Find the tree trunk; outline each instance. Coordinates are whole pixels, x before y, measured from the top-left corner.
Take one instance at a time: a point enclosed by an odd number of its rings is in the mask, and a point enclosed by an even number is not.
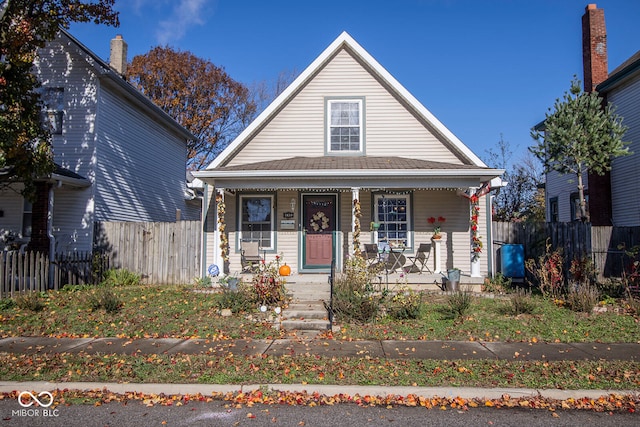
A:
[[[580,208],[580,219],[584,222],[589,222],[589,218],[588,213],[586,207],[586,203],[584,193],[584,186],[582,176],[582,172],[577,173],[578,191],[579,200]]]

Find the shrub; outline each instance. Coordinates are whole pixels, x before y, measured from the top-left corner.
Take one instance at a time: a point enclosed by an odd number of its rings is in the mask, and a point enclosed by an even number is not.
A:
[[[343,272],[336,275],[334,282],[333,311],[336,315],[341,316],[346,320],[351,320],[357,322],[368,322],[376,318],[380,304],[384,297],[381,293],[376,292],[372,283],[376,278],[375,270],[368,268],[366,260],[360,256],[348,257],[345,263]]]
[[[514,292],[510,295],[511,311],[512,315],[527,314],[533,314],[536,308],[536,304],[531,295],[531,292],[520,288]]]
[[[0,311],[3,310],[5,310],[13,308],[15,306],[15,302],[13,299],[7,298],[2,298],[4,299],[0,299]]]
[[[87,284],[77,284],[79,285],[65,284],[61,290],[63,292],[76,292],[85,291],[93,288],[94,286]]]
[[[463,317],[468,310],[471,306],[472,302],[472,297],[471,292],[467,291],[457,291],[447,296],[448,310],[447,310],[450,315],[455,318]]]
[[[255,301],[261,305],[281,305],[286,299],[286,292],[284,286],[284,280],[279,273],[279,259],[266,263],[262,263],[257,271],[252,278],[252,285],[255,296]]]
[[[216,308],[220,310],[223,309],[229,309],[234,313],[240,313],[250,311],[255,309],[255,293],[247,285],[240,281],[236,290],[231,290],[228,288],[222,288],[222,292],[215,294],[213,303]]]
[[[141,277],[137,274],[132,272],[125,269],[109,269],[105,274],[105,278],[103,282],[106,285],[118,287],[119,286],[136,286],[140,284]]]
[[[567,296],[567,301],[572,310],[580,312],[590,313],[598,303],[600,299],[600,293],[595,285],[587,284],[581,284],[581,285],[570,286]]]
[[[563,261],[563,257],[560,250],[551,251],[551,245],[547,242],[545,253],[539,257],[537,261],[533,259],[529,259],[525,261],[526,268],[533,276],[536,280],[540,290],[544,297],[558,298],[562,296],[565,288],[564,284]]]
[[[510,291],[512,287],[512,278],[505,276],[499,271],[492,279],[487,278],[484,282],[483,290],[486,292],[497,293],[501,294],[506,293]]]
[[[115,313],[119,311],[123,304],[120,299],[111,288],[105,285],[103,285],[96,288],[89,296],[89,303],[92,309],[94,310],[104,309],[108,313]]]
[[[18,307],[23,310],[29,310],[35,312],[40,311],[44,309],[45,305],[42,299],[42,294],[39,292],[31,291],[18,295],[15,302]]]
[[[394,319],[398,320],[417,319],[420,315],[423,303],[422,298],[422,294],[416,292],[410,289],[403,289],[391,298],[390,302],[387,305],[387,313]]]
[[[194,280],[194,285],[197,287],[203,287],[207,288],[212,286],[212,280],[210,276],[205,276],[207,277],[195,277]]]

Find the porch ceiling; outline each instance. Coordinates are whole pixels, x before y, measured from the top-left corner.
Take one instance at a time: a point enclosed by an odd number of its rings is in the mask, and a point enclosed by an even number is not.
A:
[[[192,173],[197,177],[207,183],[221,187],[233,189],[264,188],[354,188],[463,188],[477,186],[501,175],[505,171],[498,169],[494,169],[472,165],[453,164],[399,157],[349,156],[324,156],[315,158],[305,157],[297,157],[209,169]]]

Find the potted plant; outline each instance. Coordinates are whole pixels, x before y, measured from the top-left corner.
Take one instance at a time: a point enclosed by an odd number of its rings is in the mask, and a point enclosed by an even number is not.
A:
[[[434,226],[433,231],[432,239],[436,239],[436,240],[441,238],[441,225],[446,221],[445,217],[440,216],[438,217],[431,217],[427,218],[427,222],[432,225]]]

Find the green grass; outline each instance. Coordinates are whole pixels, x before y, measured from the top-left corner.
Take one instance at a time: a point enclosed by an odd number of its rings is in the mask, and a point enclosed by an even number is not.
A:
[[[567,308],[556,305],[553,301],[537,296],[532,297],[532,302],[535,306],[532,314],[513,315],[510,308],[511,302],[504,299],[474,298],[470,307],[462,317],[451,316],[449,305],[445,296],[431,295],[428,304],[424,306],[420,317],[414,320],[396,321],[386,318],[367,324],[345,324],[337,338],[368,339],[413,339],[436,340],[527,341],[568,342],[640,342],[640,324],[635,316],[627,313],[610,311],[588,314],[575,312]]]
[[[140,285],[108,288],[123,304],[116,312],[108,312],[103,309],[95,309],[94,297],[101,287],[78,290],[73,292],[61,291],[50,292],[44,300],[44,308],[38,312],[12,306],[0,311],[0,336],[110,337],[141,338],[145,337],[206,338],[212,339],[223,338],[268,338],[278,334],[270,325],[249,320],[243,315],[228,317],[221,317],[215,303],[216,295],[194,292],[193,287],[169,286],[147,286]]]
[[[508,387],[581,389],[605,389],[636,390],[640,385],[640,363],[623,361],[555,361],[437,360],[417,360],[308,356],[303,355],[278,357],[259,355],[254,356],[170,355],[104,355],[58,354],[18,355],[0,354],[0,378],[6,381],[54,381],[59,382],[82,381],[103,382],[253,384],[279,383],[284,384],[309,384],[423,386]]]
[[[73,292],[60,291],[47,293],[46,298],[41,298],[43,309],[34,312],[17,304],[5,304],[0,311],[0,336],[115,337],[132,338],[155,337],[223,339],[246,338],[279,338],[283,335],[266,323],[250,320],[251,313],[242,313],[229,317],[222,317],[219,312],[219,295],[197,292],[193,286],[137,286],[109,287],[122,304],[117,313],[93,308],[92,300],[99,288],[80,289]],[[581,342],[638,342],[640,338],[640,325],[638,319],[621,308],[616,312],[612,310],[602,313],[581,313],[556,305],[553,301],[537,296],[531,298],[532,314],[512,314],[510,299],[473,298],[469,308],[460,316],[452,316],[447,296],[433,294],[422,300],[429,301],[422,306],[418,318],[401,320],[385,317],[369,323],[339,323],[342,332],[335,334],[335,339],[400,339],[510,341]]]

